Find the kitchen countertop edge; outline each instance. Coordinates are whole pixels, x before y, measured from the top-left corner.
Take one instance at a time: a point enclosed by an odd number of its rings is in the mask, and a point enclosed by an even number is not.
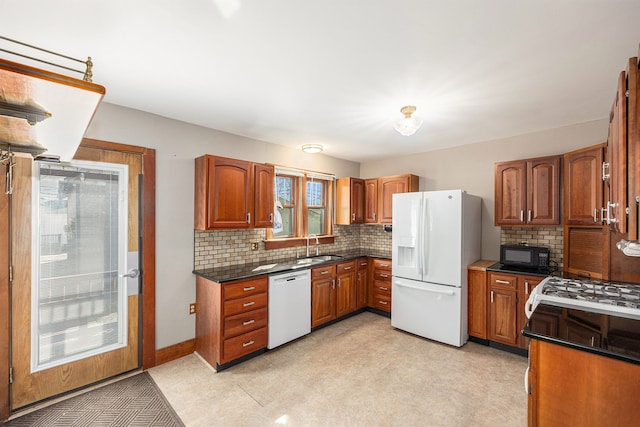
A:
[[[640,357],[635,357],[632,355],[622,353],[598,347],[593,347],[564,339],[556,336],[547,335],[533,331],[530,327],[530,324],[536,314],[535,309],[531,317],[520,333],[525,337],[558,345],[579,351],[581,351],[633,364],[640,365]]]
[[[371,258],[376,258],[391,259],[391,253],[387,252],[346,251],[319,255],[339,255],[342,259],[318,262],[302,268],[293,266],[298,266],[296,258],[290,259],[273,260],[251,263],[234,265],[222,267],[192,270],[192,273],[211,281],[221,283],[238,280],[271,275],[277,273],[283,273],[313,268],[325,265],[338,263],[364,257]],[[258,267],[270,264],[276,264],[274,268],[253,271]]]

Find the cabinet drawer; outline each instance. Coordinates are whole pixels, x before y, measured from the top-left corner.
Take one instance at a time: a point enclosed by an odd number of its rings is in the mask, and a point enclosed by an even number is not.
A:
[[[224,338],[229,338],[235,336],[260,328],[267,326],[268,318],[268,313],[267,308],[262,308],[257,310],[253,310],[249,312],[227,317],[224,320],[224,325],[223,334]]]
[[[334,265],[329,265],[327,266],[319,267],[311,269],[311,275],[312,279],[317,279],[330,277],[335,276],[335,270],[336,266]]]
[[[391,273],[389,270],[385,270],[375,269],[374,272],[374,280],[390,282],[391,280]]]
[[[343,262],[336,265],[336,274],[338,275],[355,271],[356,270],[356,266],[355,261],[350,261],[348,262]]]
[[[391,261],[392,260],[380,259],[374,259],[373,262],[374,269],[382,269],[391,271],[392,266]]]
[[[372,302],[373,307],[382,310],[390,312],[391,310],[391,296],[389,295],[382,294],[378,292],[374,291]]]
[[[252,295],[242,298],[240,298],[224,302],[224,310],[223,312],[225,317],[254,310],[258,308],[266,307],[268,299],[267,293],[261,293],[259,294]]]
[[[239,298],[260,293],[266,293],[268,289],[268,280],[265,276],[260,278],[257,278],[233,283],[225,284],[223,288],[223,297],[225,301],[232,299]]]
[[[489,286],[492,287],[515,289],[517,288],[517,276],[512,275],[508,275],[496,273],[489,273]]]
[[[266,347],[268,335],[266,327],[243,334],[236,337],[224,340],[223,344],[222,359],[222,364],[252,352]]]
[[[374,294],[391,295],[391,283],[386,281],[384,281],[374,280],[373,289]]]
[[[357,269],[360,270],[367,269],[368,265],[368,261],[366,258],[362,258],[357,260],[356,261],[357,265]]]

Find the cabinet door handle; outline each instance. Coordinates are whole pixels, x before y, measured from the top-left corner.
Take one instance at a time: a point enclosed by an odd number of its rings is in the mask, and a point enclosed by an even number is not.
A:
[[[255,320],[251,319],[253,320],[245,321],[243,322],[243,326],[245,326],[255,323]]]
[[[520,222],[524,222],[524,210],[521,210],[520,213]]]
[[[355,213],[352,213],[352,221],[355,221]]]
[[[340,288],[341,284],[341,280],[339,277],[337,283],[338,288]]]
[[[528,222],[531,222],[532,220],[532,210],[528,210]]]
[[[388,275],[386,274],[381,274],[379,275],[383,278],[388,278]]]
[[[385,291],[389,290],[387,289],[389,288],[385,287],[380,286],[379,289]]]
[[[251,345],[255,343],[255,341],[253,340],[249,340],[251,341],[242,344],[243,347],[246,347]]]
[[[335,289],[335,279],[332,279],[331,283],[332,281],[332,289]]]
[[[591,339],[591,346],[593,347],[595,343],[595,336],[592,336]]]
[[[511,283],[512,282],[508,281],[496,279],[496,283],[505,284],[510,285]]]
[[[273,215],[275,214],[271,213],[269,215],[269,222],[272,223],[273,223]]]
[[[348,267],[343,267],[344,270],[349,270],[353,267],[350,266],[346,266]]]
[[[598,210],[597,208],[594,208],[593,213],[593,218],[595,224],[596,222],[597,224],[598,220],[597,216]]]
[[[245,292],[255,290],[255,287],[253,286],[249,286],[251,287],[244,287],[243,290]]]
[[[376,221],[377,219],[376,218],[376,214],[374,211],[373,216],[373,220]]]
[[[247,223],[250,224],[251,222],[251,213],[247,213]]]
[[[492,304],[494,301],[494,291],[491,291],[491,296],[490,298]]]
[[[362,262],[361,264],[360,262],[360,266],[367,266],[367,263],[366,262]]]
[[[525,291],[526,295],[529,295],[530,291],[529,290],[529,282],[527,281],[525,281]]]
[[[606,169],[608,169],[610,165],[611,164],[607,162],[603,162],[602,165],[602,181],[605,181],[609,179],[610,178],[610,174],[606,173]]]
[[[388,305],[388,302],[384,301],[379,301],[380,304],[384,305]]]
[[[321,275],[325,275],[329,273],[329,271],[328,271],[324,270],[326,271],[321,271],[320,273]]]
[[[383,267],[387,267],[390,265],[387,263],[381,263],[380,266]]]
[[[247,307],[255,304],[255,301],[251,301],[251,302],[244,303],[243,306],[243,307]]]

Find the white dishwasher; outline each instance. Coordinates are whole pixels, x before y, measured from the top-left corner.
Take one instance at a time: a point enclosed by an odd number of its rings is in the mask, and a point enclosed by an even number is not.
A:
[[[269,276],[268,315],[268,349],[274,348],[311,332],[311,290],[310,269]]]

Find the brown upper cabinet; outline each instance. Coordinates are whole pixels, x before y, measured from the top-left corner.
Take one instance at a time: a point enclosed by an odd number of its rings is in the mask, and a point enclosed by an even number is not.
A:
[[[602,176],[603,164],[603,158],[606,145],[605,143],[569,152],[564,155],[564,225],[599,225],[602,220],[601,216],[603,205],[603,180]]]
[[[417,192],[419,185],[419,179],[416,175],[406,174],[378,178],[378,222],[380,223],[387,224],[392,222],[392,195],[396,193]]]
[[[364,191],[365,195],[364,208],[364,223],[378,223],[378,178],[371,178],[364,181],[365,190]]]
[[[246,161],[215,156],[206,155],[195,159],[195,196],[194,227],[200,230],[223,229],[262,228],[273,227],[274,185],[274,178],[273,166],[253,163]]]
[[[390,224],[392,220],[392,195],[396,193],[414,192],[419,190],[419,177],[411,174],[374,178],[364,180],[353,178],[341,178],[336,181],[336,224],[346,225],[351,224]]]
[[[540,158],[496,163],[495,168],[495,226],[519,226],[526,225],[539,226],[560,224],[560,185],[561,155]]]
[[[364,221],[364,202],[365,198],[364,191],[364,180],[356,178],[341,178],[336,180],[336,224],[346,225],[353,224],[362,224]]]

